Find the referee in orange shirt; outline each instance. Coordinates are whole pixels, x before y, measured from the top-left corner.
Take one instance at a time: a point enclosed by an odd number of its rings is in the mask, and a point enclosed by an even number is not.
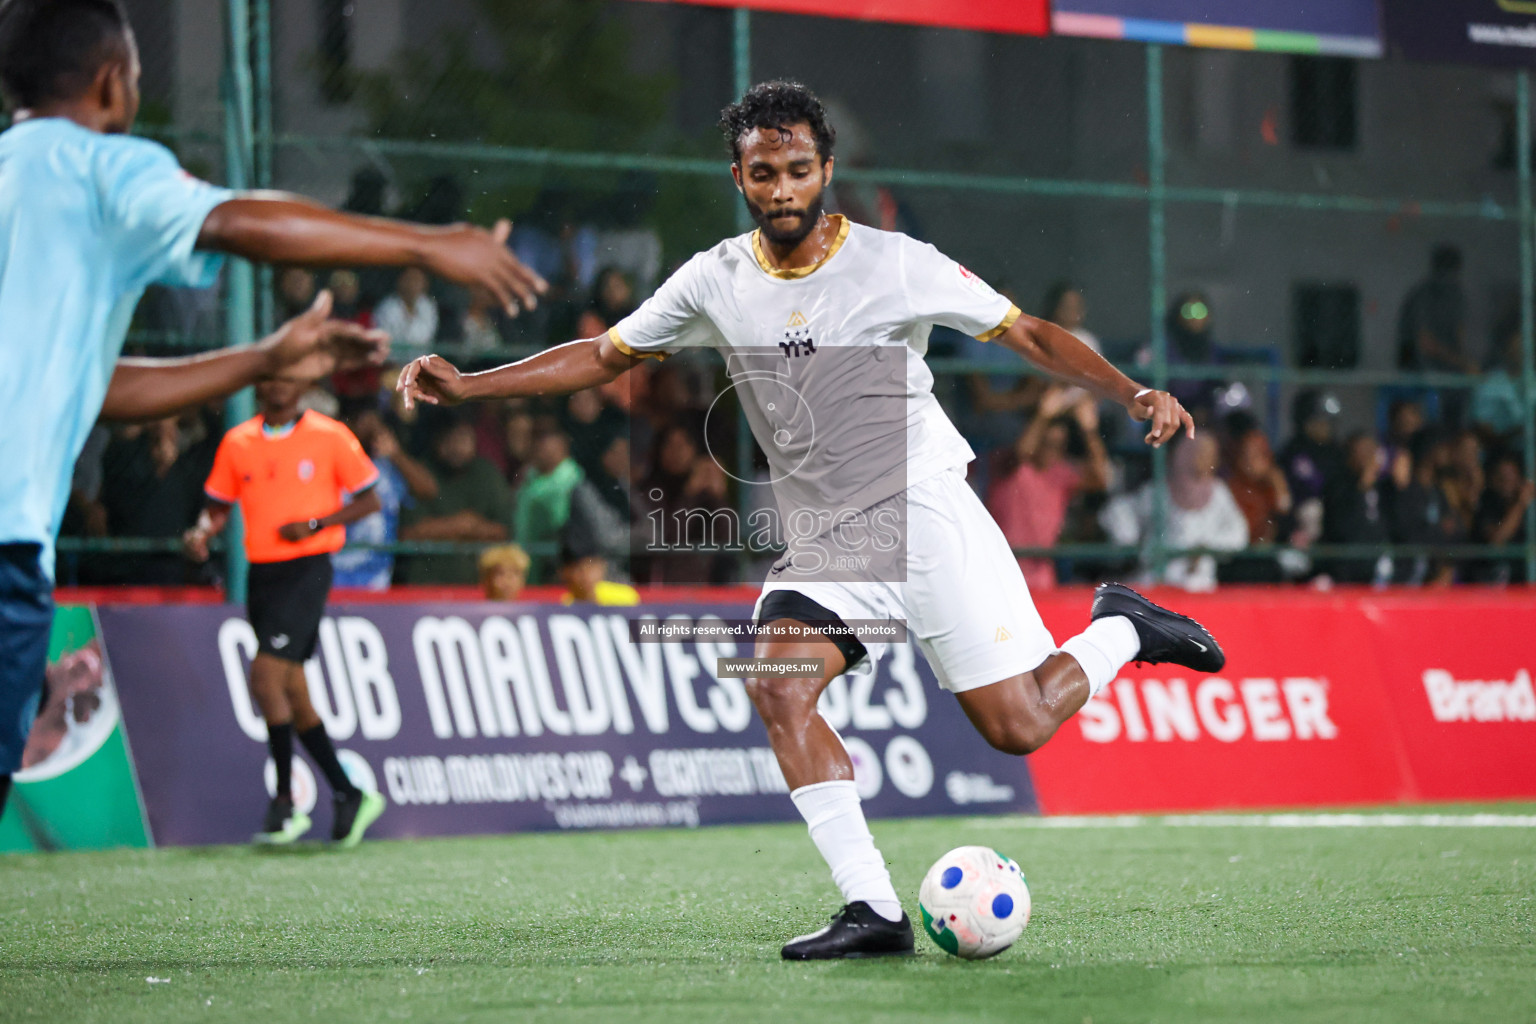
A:
[[[250,687],[267,725],[270,751],[276,770],[276,789],[257,842],[292,843],[311,828],[309,816],[294,807],[291,785],[294,733],[331,785],[334,801],[333,840],[345,847],[355,846],[384,809],[385,799],[377,792],[363,792],[349,780],[310,698],[303,663],[313,655],[332,578],[330,554],[345,545],[345,525],[379,510],[378,471],[348,427],[314,411],[300,411],[298,403],[309,381],[278,377],[256,384],[259,415],[229,430],[221,441],[205,490],[209,504],[183,541],[190,558],[206,561],[209,539],[226,526],[232,506],[240,504],[245,520],[245,547],[250,564],[247,613],[259,644],[251,669]]]

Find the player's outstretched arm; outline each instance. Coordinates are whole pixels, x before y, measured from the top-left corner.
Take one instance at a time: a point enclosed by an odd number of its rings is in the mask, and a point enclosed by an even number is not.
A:
[[[322,291],[309,311],[282,325],[275,333],[251,347],[222,350],[179,359],[119,359],[100,415],[108,420],[144,420],[166,416],[202,402],[224,397],[266,376],[281,375],[316,380],[338,370],[368,363],[381,364],[388,353],[388,335],[350,323],[329,319],[333,300],[329,291]]]
[[[434,227],[337,212],[300,197],[277,193],[250,193],[218,205],[205,220],[198,241],[198,248],[228,253],[265,263],[291,263],[312,266],[417,266],[446,279],[489,293],[512,316],[520,307],[533,309],[548,285],[514,256],[505,244],[511,232],[511,222],[502,220],[491,231],[464,224]]]
[[[1194,424],[1189,414],[1172,394],[1145,387],[1132,380],[1069,332],[1048,321],[1023,315],[995,341],[1017,352],[1030,362],[1053,376],[1084,388],[1101,398],[1120,403],[1134,420],[1150,423],[1145,441],[1156,448],[1171,440],[1183,429],[1189,437],[1194,437]]]
[[[544,351],[517,362],[474,374],[461,374],[454,365],[436,354],[420,357],[403,367],[397,386],[408,409],[418,401],[430,404],[452,405],[471,400],[568,394],[611,381],[643,360],[619,351],[606,334],[597,338],[571,342]]]

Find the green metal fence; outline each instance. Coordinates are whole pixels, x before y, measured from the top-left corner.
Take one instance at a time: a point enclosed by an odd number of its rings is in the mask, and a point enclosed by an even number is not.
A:
[[[269,0],[226,0],[228,46],[222,98],[225,181],[235,188],[271,186],[279,157],[286,153],[308,153],[323,159],[343,153],[378,161],[406,159],[444,165],[549,169],[574,172],[632,172],[718,184],[722,174],[721,161],[682,155],[486,145],[457,141],[283,132],[274,127],[272,6]],[[968,173],[895,167],[841,166],[839,178],[854,183],[997,197],[1020,196],[1142,206],[1146,215],[1147,334],[1152,352],[1148,383],[1165,388],[1170,380],[1169,340],[1163,323],[1168,301],[1168,212],[1176,204],[1208,205],[1328,214],[1394,214],[1409,205],[1400,197],[1169,184],[1169,156],[1164,120],[1165,48],[1147,44],[1145,54],[1146,181],[1142,183]],[[1517,201],[1513,207],[1486,198],[1476,201],[1419,201],[1411,204],[1417,217],[1505,224],[1517,237],[1525,473],[1536,479],[1536,309],[1533,305],[1533,242],[1531,101],[1529,73],[1515,72]],[[1480,379],[1474,375],[1370,370],[1325,370],[1262,365],[1226,365],[1219,367],[1179,367],[1178,376],[1317,386],[1382,385],[1470,388]],[[238,263],[227,282],[227,344],[250,344],[255,330],[271,328],[274,318],[271,280]],[[1466,557],[1498,555],[1524,558],[1528,578],[1536,580],[1536,504],[1526,510],[1526,542],[1521,547],[1393,547],[1393,553]],[[731,13],[732,85],[737,96],[753,81],[753,14],[739,8]],[[145,551],[143,542],[63,538],[61,552]],[[1150,556],[1158,565],[1175,553],[1162,544],[1167,492],[1158,486]],[[1050,552],[1065,557],[1130,556],[1138,551],[1114,546],[1062,544]],[[994,365],[981,366],[958,359],[930,359],[935,374],[1009,372]],[[228,544],[230,594],[238,599],[243,592],[244,568],[237,544]],[[169,138],[208,143],[207,135],[170,125],[158,130]],[[1313,549],[1320,555],[1362,555],[1382,549],[1336,546]],[[443,546],[402,543],[391,548],[406,554],[443,551]],[[232,399],[230,413],[237,418],[251,414],[250,396]],[[1161,485],[1167,473],[1161,450],[1152,459],[1153,478]],[[734,223],[745,231],[751,223],[738,203]],[[743,451],[749,439],[743,420],[740,432]]]

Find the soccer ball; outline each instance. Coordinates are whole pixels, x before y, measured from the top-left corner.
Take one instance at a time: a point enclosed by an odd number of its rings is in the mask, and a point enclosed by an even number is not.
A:
[[[991,957],[1014,944],[1028,923],[1032,902],[1023,872],[1015,861],[989,847],[967,846],[952,850],[937,861],[924,878],[919,893],[921,918],[925,931],[940,948],[953,955],[968,959]]]

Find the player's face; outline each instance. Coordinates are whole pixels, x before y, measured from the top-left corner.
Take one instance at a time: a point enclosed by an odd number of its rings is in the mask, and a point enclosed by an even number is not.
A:
[[[793,245],[807,237],[819,221],[823,206],[823,192],[832,179],[833,160],[822,161],[809,125],[799,123],[780,129],[756,128],[741,138],[741,161],[731,169],[750,213],[764,236],[771,242]]]

